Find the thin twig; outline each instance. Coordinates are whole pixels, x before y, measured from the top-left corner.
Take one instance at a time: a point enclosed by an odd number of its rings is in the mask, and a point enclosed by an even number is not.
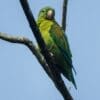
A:
[[[67,21],[66,23],[67,19],[67,12],[68,4],[68,0],[64,0],[63,2],[63,6],[62,17],[62,27],[65,32],[66,30],[66,25]]]
[[[33,15],[32,14],[31,9],[30,11],[29,5],[27,1],[28,0],[20,0],[20,2],[25,14],[28,21],[31,29],[33,33],[33,35],[34,35],[41,50],[41,52],[45,59],[48,65],[51,72],[50,74],[51,74],[53,82],[54,82],[57,88],[63,96],[65,100],[73,100],[72,97],[68,91],[61,77],[60,73],[57,68],[57,64],[56,64],[54,59],[53,58],[50,54],[46,46],[45,45],[44,41],[41,36],[40,30],[38,28]]]

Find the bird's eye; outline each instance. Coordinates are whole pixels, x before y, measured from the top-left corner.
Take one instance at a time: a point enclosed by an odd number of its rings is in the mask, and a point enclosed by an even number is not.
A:
[[[42,10],[43,13],[46,11]]]

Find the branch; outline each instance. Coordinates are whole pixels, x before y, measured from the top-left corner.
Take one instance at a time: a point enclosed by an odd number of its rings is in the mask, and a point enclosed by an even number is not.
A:
[[[5,33],[0,32],[0,39],[13,43],[16,43],[25,44],[30,42],[30,40],[24,37],[15,36],[17,37],[9,35]]]
[[[22,44],[28,47],[35,56],[44,69],[51,78],[50,73],[48,66],[40,52],[38,48],[36,48],[32,41],[27,38],[23,37],[19,36],[21,37],[17,36],[15,36],[9,35],[5,33],[1,33],[0,31],[0,39],[7,41],[7,42],[16,43]]]
[[[63,6],[62,17],[62,27],[64,31],[66,30],[66,26],[67,14],[68,2],[68,0],[64,0],[63,2]]]
[[[51,73],[50,74],[52,77],[52,79],[55,84],[57,88],[63,96],[65,100],[73,100],[64,83],[61,77],[59,70],[57,68],[57,64],[56,64],[54,59],[50,54],[47,48],[46,47],[46,46],[43,39],[42,39],[40,31],[38,28],[33,15],[32,14],[31,9],[30,11],[29,5],[27,1],[28,0],[20,0],[20,2],[25,14],[28,21],[31,29],[33,33],[33,35],[34,35],[41,50],[41,52],[45,59],[49,67]]]

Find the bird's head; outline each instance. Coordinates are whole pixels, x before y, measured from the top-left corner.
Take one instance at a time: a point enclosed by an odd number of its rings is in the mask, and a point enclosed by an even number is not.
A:
[[[50,20],[54,20],[55,14],[55,12],[53,8],[49,7],[44,7],[46,8],[42,8],[39,13],[38,18],[39,19],[45,19]]]

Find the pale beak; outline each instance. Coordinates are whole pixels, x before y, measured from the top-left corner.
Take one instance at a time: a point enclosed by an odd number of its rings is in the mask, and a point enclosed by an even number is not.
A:
[[[50,19],[54,19],[54,11],[53,10],[49,10],[47,13],[47,19],[52,20]]]

